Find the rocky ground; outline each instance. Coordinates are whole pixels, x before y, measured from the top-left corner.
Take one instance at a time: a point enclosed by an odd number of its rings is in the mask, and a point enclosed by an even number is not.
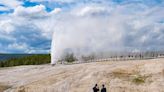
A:
[[[106,92],[164,92],[164,59],[160,58],[159,59],[141,60],[118,61],[96,62],[79,64],[69,65],[57,65],[53,67],[50,65],[45,65],[25,66],[21,66],[5,68],[0,68],[0,92],[54,92],[92,92],[92,87],[97,83],[100,89],[102,84],[105,84],[108,91]]]

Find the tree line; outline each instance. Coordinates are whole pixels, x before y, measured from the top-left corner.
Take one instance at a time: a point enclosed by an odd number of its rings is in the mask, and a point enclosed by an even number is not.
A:
[[[50,63],[50,57],[51,59],[50,54],[33,54],[35,55],[26,56],[18,58],[13,58],[6,60],[0,62],[0,67],[9,67],[13,66],[26,65],[37,65]]]

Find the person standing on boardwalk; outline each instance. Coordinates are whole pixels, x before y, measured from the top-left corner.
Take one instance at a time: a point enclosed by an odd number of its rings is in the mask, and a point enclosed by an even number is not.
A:
[[[101,92],[106,92],[106,89],[104,83],[102,86]]]
[[[93,92],[98,92],[99,90],[98,85],[96,83],[95,86],[93,88]]]

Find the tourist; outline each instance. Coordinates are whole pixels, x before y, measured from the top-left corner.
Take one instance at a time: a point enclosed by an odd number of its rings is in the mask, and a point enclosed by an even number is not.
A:
[[[99,90],[98,85],[96,83],[95,86],[93,88],[93,92],[98,92]]]
[[[104,83],[102,86],[101,92],[106,92],[106,89]]]

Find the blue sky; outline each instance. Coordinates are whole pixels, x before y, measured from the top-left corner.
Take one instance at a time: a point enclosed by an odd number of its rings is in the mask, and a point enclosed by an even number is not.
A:
[[[0,53],[50,53],[51,45],[52,35],[55,31],[55,35],[59,40],[64,38],[63,42],[74,40],[79,37],[73,35],[82,34],[84,38],[88,38],[87,40],[82,40],[82,42],[86,44],[91,44],[88,41],[88,39],[94,39],[98,42],[90,45],[97,45],[100,38],[103,42],[100,46],[95,48],[100,50],[109,46],[112,50],[113,48],[112,46],[120,48],[124,49],[130,49],[131,51],[142,50],[163,50],[164,42],[164,8],[164,0],[0,0]],[[86,36],[88,32],[92,34],[93,31],[87,31],[83,34],[83,31],[88,30],[87,28],[94,30],[94,36],[90,38],[91,37]],[[65,49],[70,46],[77,48],[76,45],[64,44],[65,47],[62,47],[62,43],[60,43],[61,48]],[[69,40],[65,40],[67,36],[71,36],[76,37]],[[111,38],[107,38],[107,36],[114,36]],[[90,49],[89,45],[88,46],[83,46]],[[87,26],[91,24],[91,28]],[[77,43],[71,43],[74,44],[79,44]],[[103,32],[106,34],[104,36]],[[80,28],[80,30],[77,29]]]

